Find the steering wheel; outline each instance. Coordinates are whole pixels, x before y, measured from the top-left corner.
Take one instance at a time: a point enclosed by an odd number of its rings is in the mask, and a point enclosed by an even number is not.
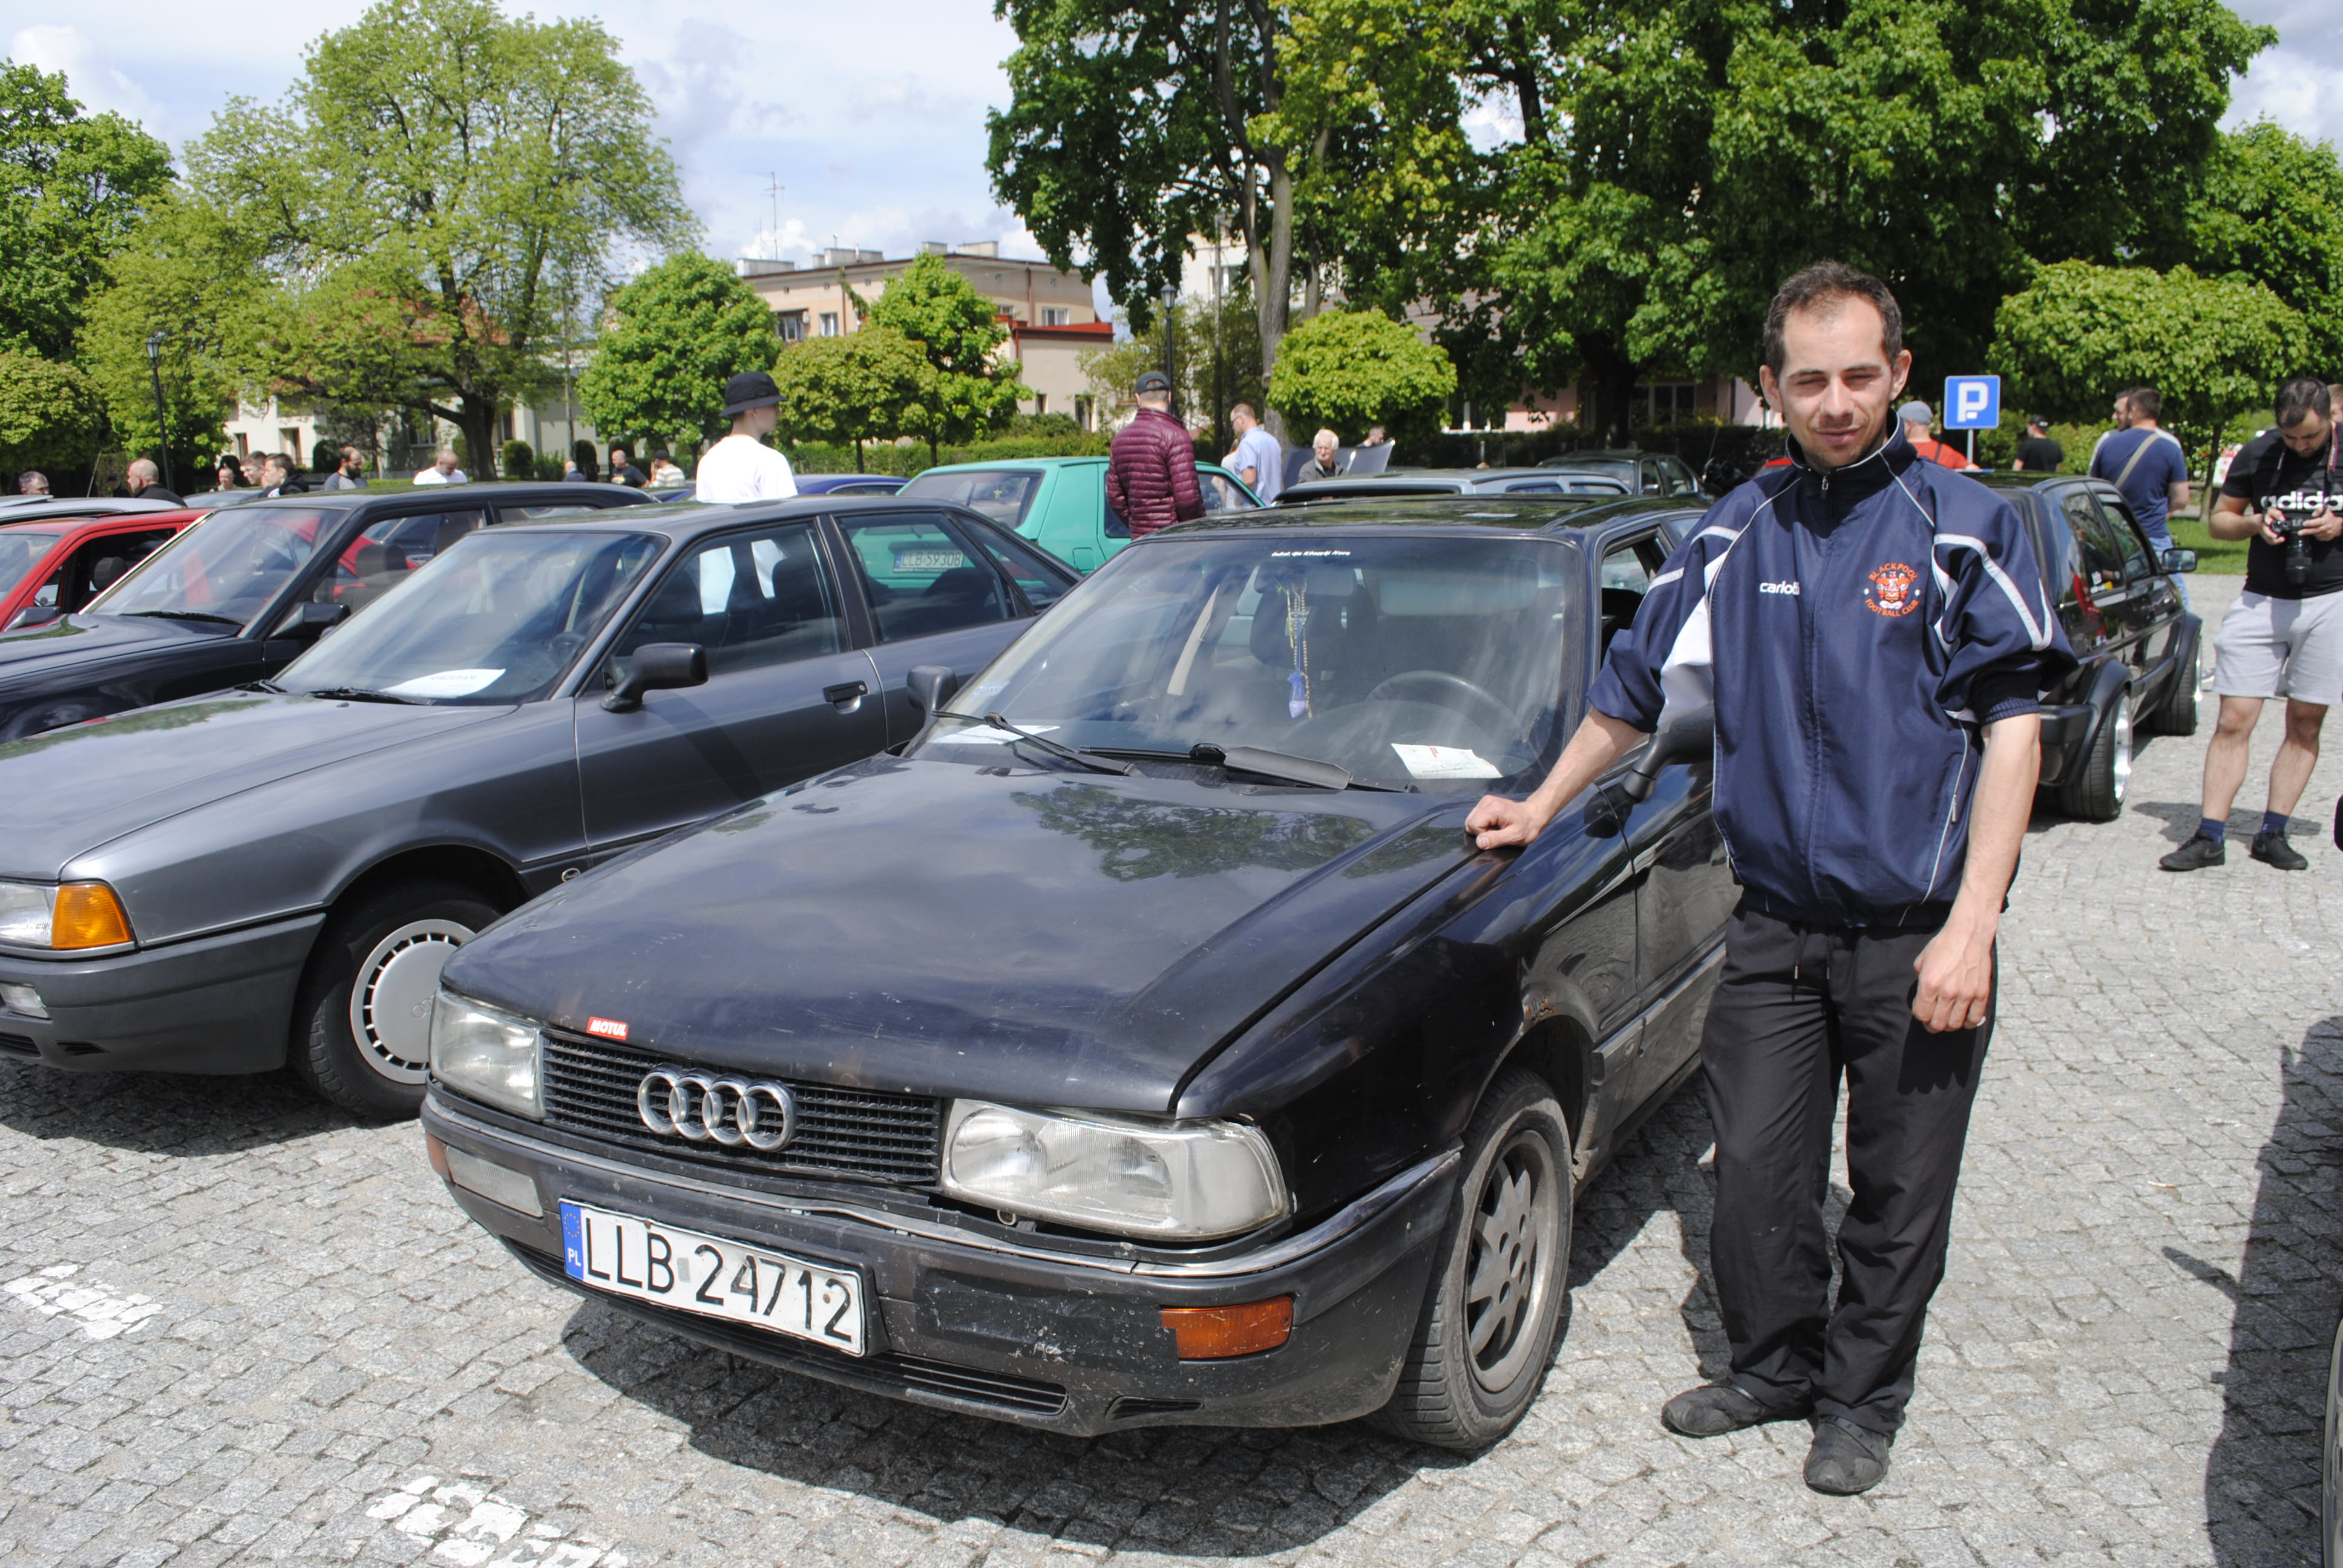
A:
[[[1383,680],[1368,693],[1364,701],[1402,700],[1403,693],[1412,689],[1432,693],[1429,701],[1478,709],[1480,717],[1494,721],[1484,726],[1494,736],[1519,741],[1525,737],[1519,719],[1506,704],[1473,682],[1450,671],[1424,668],[1396,674]]]

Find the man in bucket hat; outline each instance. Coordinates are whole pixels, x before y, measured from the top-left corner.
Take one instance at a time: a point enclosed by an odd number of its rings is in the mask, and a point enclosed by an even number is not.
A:
[[[732,376],[726,384],[724,413],[732,418],[731,431],[702,455],[698,467],[696,498],[703,502],[733,503],[789,498],[798,494],[791,466],[784,456],[762,444],[778,425],[780,395],[771,377],[760,371]]]

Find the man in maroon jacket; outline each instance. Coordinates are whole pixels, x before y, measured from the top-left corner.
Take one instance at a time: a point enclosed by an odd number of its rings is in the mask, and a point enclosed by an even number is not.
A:
[[[1177,522],[1203,517],[1205,509],[1198,478],[1192,438],[1182,425],[1170,414],[1171,385],[1163,372],[1151,370],[1139,377],[1134,388],[1139,408],[1134,419],[1113,439],[1106,481],[1106,499],[1112,511],[1125,520],[1134,539]]]

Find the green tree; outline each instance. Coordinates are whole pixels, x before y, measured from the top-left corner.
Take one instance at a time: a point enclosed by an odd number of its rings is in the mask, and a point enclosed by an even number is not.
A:
[[[106,428],[104,403],[96,387],[77,370],[26,352],[0,350],[0,470],[12,488],[15,474],[28,467],[50,473],[54,481],[90,464],[102,445]],[[55,483],[59,491],[70,490],[71,483]]]
[[[578,385],[583,408],[606,439],[623,436],[677,443],[687,435],[700,444],[719,437],[729,424],[722,413],[724,383],[735,374],[771,369],[780,346],[769,309],[730,266],[696,251],[686,251],[649,268],[614,294],[593,357]]]
[[[868,326],[894,329],[919,347],[930,368],[917,401],[903,409],[901,432],[925,437],[933,461],[942,442],[965,443],[983,432],[1004,428],[1020,397],[1031,395],[1019,379],[1013,362],[999,361],[996,353],[1009,334],[997,319],[995,304],[937,256],[922,255],[888,283],[877,300],[867,307]]]
[[[2343,375],[2343,167],[2331,143],[2308,143],[2266,121],[2223,136],[2207,168],[2204,184],[2188,207],[2186,253],[2195,270],[2210,275],[2233,275],[2260,283],[2303,316],[2309,337],[2312,362],[2328,367],[2328,375]]]
[[[22,347],[55,360],[69,359],[76,351],[87,300],[101,280],[105,260],[145,218],[172,181],[168,148],[114,113],[89,115],[68,95],[65,77],[10,62],[0,62],[0,347]]]
[[[544,357],[577,298],[592,297],[613,248],[627,242],[669,248],[690,239],[671,156],[651,133],[652,106],[608,33],[593,22],[508,18],[488,0],[379,0],[353,25],[318,39],[285,109],[273,111],[234,101],[186,156],[191,182],[205,197],[266,236],[271,267],[287,286],[263,371],[285,388],[337,404],[399,407],[454,423],[482,470],[492,463],[500,409],[545,380]]]
[[[914,429],[911,421],[930,405],[934,371],[922,347],[892,327],[870,323],[856,332],[837,337],[808,338],[781,351],[772,371],[783,397],[781,433],[787,440],[852,444],[860,470],[866,441],[890,441]]]
[[[1216,452],[1233,447],[1235,437],[1225,422],[1231,407],[1242,401],[1260,411],[1266,402],[1266,383],[1262,369],[1256,317],[1247,290],[1225,296],[1216,310],[1210,301],[1187,300],[1169,315],[1177,412],[1200,424],[1199,445]],[[1081,352],[1079,363],[1101,408],[1111,411],[1133,407],[1135,381],[1141,373],[1163,368],[1167,314],[1160,311],[1149,324],[1122,341]]]
[[[2277,384],[2302,363],[2308,338],[2302,317],[2260,284],[2238,278],[2205,278],[2182,266],[2162,274],[2145,268],[2108,268],[2072,260],[2040,268],[2026,289],[2004,300],[1997,314],[1994,357],[2006,377],[2012,402],[2057,417],[2096,420],[2115,388],[2152,384],[2162,395],[2162,420],[2193,453],[2217,452],[2227,426],[2240,415],[2268,406]]]
[[[1320,314],[1292,330],[1271,377],[1269,400],[1284,414],[1298,441],[1304,432],[1323,426],[1355,442],[1372,423],[1383,423],[1398,439],[1424,436],[1438,428],[1440,413],[1459,385],[1456,371],[1447,354],[1403,323],[1374,312],[1332,311]]]

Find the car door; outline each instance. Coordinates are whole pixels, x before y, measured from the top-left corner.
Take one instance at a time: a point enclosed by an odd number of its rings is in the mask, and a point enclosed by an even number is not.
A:
[[[2167,675],[2164,667],[2172,656],[2181,603],[2172,579],[2162,571],[2144,528],[2113,487],[2095,485],[2090,487],[2110,535],[2122,554],[2131,632],[2127,660],[2134,668],[2137,697],[2145,701]]]
[[[2147,584],[2132,580],[2128,574],[2125,546],[2088,487],[2079,485],[2068,487],[2061,498],[2065,519],[2077,545],[2082,587],[2097,648],[2106,657],[2122,661],[2137,678],[2142,661],[2140,609]]]
[[[920,665],[945,665],[966,681],[983,667],[1029,623],[1031,610],[957,519],[939,510],[841,511],[830,520],[840,532],[846,571],[860,589],[869,618],[870,649],[884,698],[889,745],[916,735],[926,719],[907,693],[908,671]]]
[[[629,620],[575,699],[574,725],[588,837],[596,859],[881,749],[886,737],[871,658],[851,646],[836,579],[818,529],[809,521],[766,522],[703,538],[679,553],[633,610]],[[648,643],[694,643],[707,651],[709,678],[700,687],[649,692],[634,710],[612,713],[603,702],[627,657]]]
[[[176,526],[157,528],[150,525],[105,528],[79,542],[55,567],[35,594],[35,603],[71,612],[82,608],[97,593],[123,575],[132,566],[178,531]]]

